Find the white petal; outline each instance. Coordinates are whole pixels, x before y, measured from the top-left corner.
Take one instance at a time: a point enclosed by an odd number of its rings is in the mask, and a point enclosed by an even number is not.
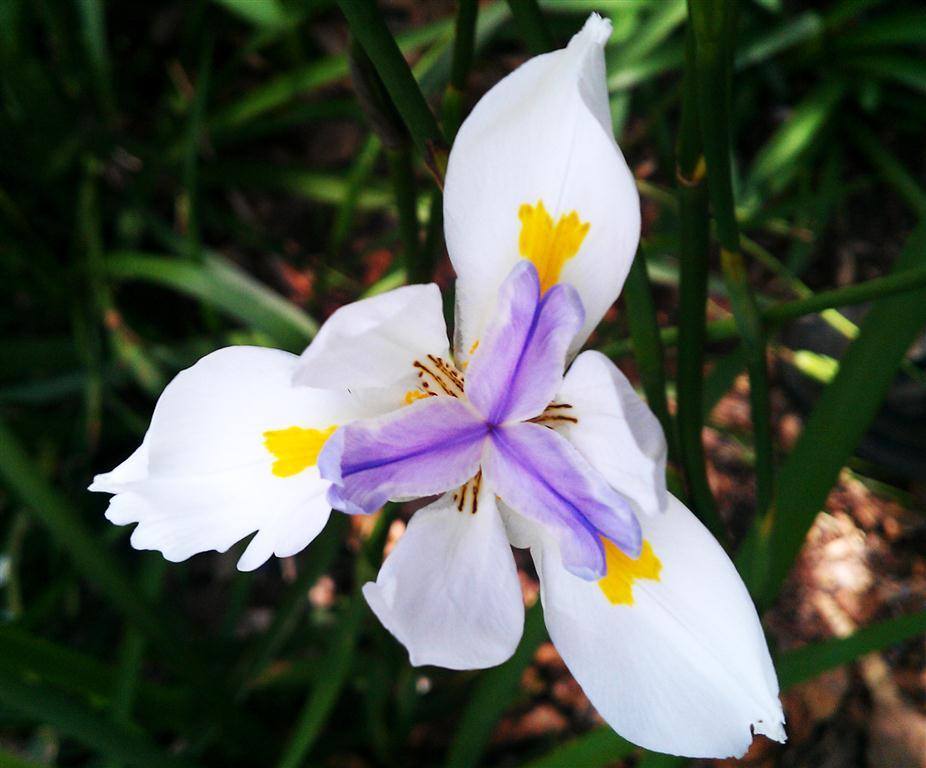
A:
[[[406,286],[343,306],[333,313],[301,356],[295,379],[296,383],[314,387],[357,390],[396,387],[414,388],[417,371],[413,367],[414,361],[432,355],[449,359],[449,348],[440,292],[435,284]]]
[[[141,447],[112,472],[97,476],[90,490],[115,493],[106,516],[116,524],[138,523],[130,541],[135,548],[160,550],[168,560],[179,561],[201,551],[224,551],[249,534],[257,532],[238,564],[244,571],[256,568],[272,555],[287,556],[304,548],[323,527],[331,511],[324,497],[328,486],[313,465],[283,478],[272,471],[277,458],[265,445],[265,432],[295,427],[324,430],[352,419],[373,414],[368,404],[343,393],[293,386],[292,379],[299,357],[276,350],[237,346],[212,353],[175,378],[160,397]]]
[[[513,557],[492,493],[483,484],[476,513],[459,510],[451,493],[414,514],[406,531],[382,567],[375,583],[367,583],[363,589],[364,596],[381,621],[408,649],[411,663],[416,666],[428,664],[454,669],[478,669],[500,664],[514,653],[522,633],[524,612],[520,586]]]
[[[613,137],[606,87],[603,46],[610,33],[610,22],[593,15],[565,49],[532,58],[496,85],[480,100],[460,129],[450,154],[444,193],[445,230],[449,254],[457,274],[457,355],[466,356],[491,312],[500,284],[519,258],[520,206],[541,201],[554,222],[573,211],[590,226],[577,255],[566,262],[559,278],[578,289],[588,316],[572,350],[578,349],[619,294],[640,237],[640,203],[633,178]]]
[[[553,539],[539,532],[543,542],[532,549],[540,578],[545,620],[555,647],[600,714],[622,737],[651,750],[694,757],[742,756],[751,742],[753,730],[784,742],[783,717],[776,678],[755,608],[732,563],[703,526],[674,496],[666,514],[641,519],[645,537],[662,566],[658,579],[636,578],[632,586],[633,604],[611,604],[598,582],[583,581],[563,569]]]
[[[665,510],[668,500],[665,479],[667,449],[661,425],[620,370],[600,352],[586,351],[578,356],[567,373],[557,397],[557,402],[570,404],[573,408],[561,412],[577,419],[577,423],[565,422],[555,426],[605,478],[610,484],[630,501],[635,511],[641,514],[652,514]]]

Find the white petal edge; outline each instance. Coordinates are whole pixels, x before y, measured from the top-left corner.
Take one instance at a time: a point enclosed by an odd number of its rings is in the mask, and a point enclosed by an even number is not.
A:
[[[466,358],[492,311],[499,286],[519,259],[520,205],[542,201],[554,220],[574,210],[591,226],[577,255],[565,264],[560,279],[579,290],[587,318],[571,349],[574,354],[618,296],[637,247],[640,231],[640,205],[634,179],[613,137],[607,93],[603,47],[610,34],[610,23],[593,14],[565,49],[532,58],[493,87],[474,108],[461,127],[449,157],[444,194],[445,233],[450,257],[457,274],[457,324],[455,346],[458,358]]]
[[[272,555],[287,556],[302,550],[323,528],[331,512],[324,495],[328,487],[313,466],[289,477],[278,477],[271,472],[275,458],[264,445],[264,432],[293,426],[322,429],[379,412],[378,407],[347,394],[293,386],[292,379],[299,357],[282,351],[252,347],[232,347],[213,352],[176,376],[159,398],[144,442],[128,459],[112,471],[96,476],[89,490],[115,494],[105,516],[117,525],[138,523],[130,539],[134,548],[161,551],[167,560],[181,561],[197,553],[212,550],[223,552],[248,535],[256,533],[237,564],[243,571],[256,569]]]
[[[786,739],[776,677],[756,610],[732,563],[710,534],[681,502],[671,496],[667,514],[641,519],[645,536],[663,565],[659,581],[639,579],[633,584],[634,605],[611,605],[596,582],[583,581],[562,568],[555,541],[538,529],[532,549],[540,580],[545,621],[552,640],[573,675],[604,719],[622,736],[647,749],[690,757],[719,758],[744,755],[757,732],[781,742]]]
[[[294,379],[297,384],[315,387],[356,391],[389,387],[406,388],[415,387],[416,372],[413,362],[430,354],[449,359],[449,347],[439,288],[434,284],[405,286],[343,306],[334,312],[319,330],[309,347],[301,355]]]
[[[412,666],[432,665],[458,670],[486,668],[502,663],[515,652],[523,630],[524,611],[519,579],[504,527],[494,502],[494,495],[483,483],[476,512],[460,511],[451,493],[414,514],[407,529],[382,567],[376,581],[365,584],[363,594],[381,622],[407,648]]]
[[[576,358],[566,375],[557,396],[557,402],[570,404],[572,408],[563,412],[577,419],[577,423],[564,422],[556,427],[605,478],[608,482],[628,500],[638,514],[646,515],[664,511],[669,501],[665,481],[667,447],[661,425],[621,371],[604,355],[596,351],[585,351]]]

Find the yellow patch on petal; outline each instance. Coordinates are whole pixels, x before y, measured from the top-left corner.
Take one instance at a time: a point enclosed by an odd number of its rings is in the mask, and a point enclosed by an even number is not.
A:
[[[648,541],[643,542],[640,556],[635,559],[628,556],[609,540],[603,539],[606,558],[606,575],[598,581],[598,585],[608,600],[613,604],[634,605],[634,599],[632,587],[637,578],[659,581],[662,565]]]
[[[537,269],[539,275],[542,294],[559,281],[561,270],[566,262],[577,254],[590,227],[590,223],[581,221],[576,211],[560,216],[554,225],[552,218],[545,208],[542,201],[538,201],[536,205],[522,204],[517,212],[522,225],[519,240],[519,250],[522,257],[531,261]]]
[[[278,477],[291,477],[316,464],[319,455],[326,441],[336,430],[338,426],[332,426],[322,430],[294,426],[279,430],[270,430],[263,433],[265,447],[276,459],[272,466],[272,473]]]
[[[423,399],[428,397],[429,395],[418,389],[407,391],[404,396],[404,404],[409,405],[417,400]]]

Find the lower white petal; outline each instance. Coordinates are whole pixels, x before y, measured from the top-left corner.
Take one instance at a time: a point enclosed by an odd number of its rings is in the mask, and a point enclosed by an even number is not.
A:
[[[532,550],[540,577],[545,620],[551,637],[563,659],[600,714],[622,736],[647,749],[693,757],[741,756],[748,749],[755,731],[784,742],[783,714],[778,697],[778,685],[756,610],[732,563],[713,538],[682,503],[672,497],[666,514],[641,519],[645,539],[658,563],[639,561],[610,562],[609,576],[601,582],[584,581],[563,569],[554,540],[538,530]],[[637,567],[642,568],[634,579],[627,576]]]
[[[371,607],[386,628],[405,645],[415,666],[428,664],[454,669],[478,669],[500,664],[514,653],[522,633],[524,613],[520,585],[513,556],[491,490],[482,487],[475,512],[471,512],[471,496],[465,499],[462,512],[453,494],[448,494],[413,515],[407,530],[385,562],[376,580],[364,586],[363,593]]]
[[[178,561],[207,550],[224,551],[243,538],[257,531],[238,564],[243,571],[257,568],[273,554],[286,557],[302,549],[318,534],[331,512],[324,495],[329,484],[321,479],[313,460],[301,461],[299,453],[284,456],[271,450],[268,436],[291,430],[321,444],[331,429],[354,418],[372,415],[378,406],[346,394],[297,386],[292,381],[299,357],[272,349],[237,347],[215,351],[176,377],[160,397],[142,446],[114,471],[97,476],[89,489],[115,494],[106,517],[118,525],[138,523],[130,541],[135,548],[160,550],[168,560]]]

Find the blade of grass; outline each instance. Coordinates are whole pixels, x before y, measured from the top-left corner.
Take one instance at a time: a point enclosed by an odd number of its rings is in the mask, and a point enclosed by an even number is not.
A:
[[[764,606],[771,602],[803,543],[807,531],[846,462],[880,406],[908,349],[926,322],[926,296],[919,290],[880,299],[862,321],[859,335],[842,358],[837,376],[824,390],[808,420],[796,445],[781,470],[773,514],[774,526],[757,526],[751,531],[748,551],[768,552],[750,575],[754,594]],[[921,224],[910,237],[895,267],[896,273],[926,264],[926,224]]]
[[[391,98],[406,124],[415,143],[434,171],[437,178],[441,180],[446,164],[446,142],[434,116],[423,95],[400,49],[381,16],[373,0],[338,0],[338,4],[349,24],[353,33],[373,63]]]
[[[918,290],[926,286],[926,267],[920,265],[862,283],[812,294],[807,297],[770,305],[761,310],[762,319],[768,326],[773,327],[803,316],[822,312],[828,309],[854,305]],[[711,343],[729,341],[738,337],[738,330],[732,318],[725,318],[707,323],[705,341]],[[660,328],[660,339],[663,346],[680,346],[684,328],[671,326]],[[612,357],[619,357],[632,353],[632,343],[628,338],[602,347],[602,351]]]
[[[637,751],[636,747],[619,736],[608,727],[601,727],[558,746],[542,757],[526,764],[522,768],[563,768],[568,765],[584,768],[607,768],[623,758],[629,757]]]
[[[321,661],[325,674],[320,677],[313,688],[297,720],[292,737],[287,745],[282,757],[277,764],[278,768],[298,768],[303,765],[306,757],[310,752],[343,688],[347,682],[361,623],[366,611],[366,605],[361,597],[354,595],[350,600],[337,632],[332,639],[331,649]]]
[[[75,512],[39,472],[18,439],[5,423],[0,420],[0,474],[6,481],[7,485],[29,510],[30,514],[44,526],[70,558],[81,575],[118,610],[163,648],[173,647],[173,638],[166,628],[164,617],[154,612],[150,605],[139,596],[137,585],[127,577],[108,549],[103,546],[99,537],[92,534]]]
[[[623,289],[623,295],[627,305],[627,318],[636,359],[647,402],[662,426],[668,444],[670,459],[676,462],[679,455],[675,432],[675,426],[670,415],[666,394],[666,381],[663,352],[654,302],[642,247],[634,259]]]
[[[847,90],[846,85],[841,80],[827,79],[815,87],[793,110],[788,118],[775,132],[758,153],[754,161],[746,188],[753,190],[767,187],[773,193],[780,193],[787,185],[800,165],[798,161],[804,158],[814,144],[819,143],[826,125],[837,112],[840,103]]]
[[[211,253],[199,263],[163,256],[134,252],[111,252],[105,259],[105,268],[111,277],[125,281],[138,280],[158,284],[203,301],[231,317],[267,334],[275,344],[292,351],[301,351],[317,330],[317,324],[309,316],[226,259]]]
[[[192,763],[167,754],[141,734],[116,724],[77,701],[43,685],[33,682],[27,682],[10,671],[0,668],[0,701],[37,722],[50,724],[62,733],[111,758],[139,768],[192,768]]]
[[[291,102],[297,97],[331,84],[348,75],[348,62],[346,54],[338,54],[309,64],[281,75],[260,86],[218,111],[208,122],[210,130],[215,135],[234,130],[256,118]],[[419,46],[431,43],[447,34],[451,26],[450,20],[442,20],[396,36],[396,40],[401,50],[407,52]]]
[[[677,416],[680,456],[694,511],[721,542],[725,539],[724,531],[707,478],[702,436],[703,412],[704,351],[706,338],[706,308],[709,266],[709,221],[708,194],[705,178],[706,171],[698,115],[697,83],[693,33],[689,27],[686,43],[686,65],[683,83],[682,111],[676,153],[676,177],[680,227],[680,317],[677,332],[678,349],[677,366]]]
[[[257,3],[252,0],[212,0],[218,5],[222,6],[235,15],[256,26],[274,29],[290,26],[294,17],[279,0],[261,0]]]
[[[536,0],[507,0],[518,31],[533,55],[540,54],[551,50],[553,46],[553,38],[549,30]]]
[[[920,9],[905,9],[893,14],[869,19],[862,24],[834,37],[834,44],[839,50],[846,49],[872,47],[888,47],[910,45],[921,45],[923,41],[923,31],[926,27],[926,10]]]
[[[372,174],[382,149],[382,144],[376,136],[370,135],[362,146],[346,178],[346,193],[337,210],[329,238],[328,251],[329,259],[334,263],[344,246],[354,219],[360,194]]]
[[[81,20],[81,33],[85,50],[93,77],[93,84],[103,113],[111,117],[115,111],[110,58],[106,39],[105,18],[103,0],[76,0]]]
[[[524,630],[520,645],[512,658],[500,666],[482,673],[470,699],[463,710],[457,729],[450,746],[445,764],[446,768],[476,768],[480,763],[485,749],[502,713],[511,705],[518,692],[523,672],[532,659],[537,648],[546,637],[541,608],[539,601],[526,612]]]
[[[918,613],[891,618],[860,629],[848,637],[836,638],[802,647],[783,654],[776,664],[780,682],[783,689],[808,680],[827,670],[849,663],[870,652],[883,650],[890,646],[926,633],[926,611]]]
[[[0,750],[0,768],[48,768],[47,763],[40,763],[31,761],[5,751]]]
[[[133,722],[133,711],[135,707],[146,647],[145,636],[132,625],[126,625],[119,651],[119,667],[110,710],[112,721],[118,726],[129,727]],[[141,594],[153,601],[159,596],[167,561],[157,555],[152,555],[144,565],[141,580]],[[113,760],[108,763],[111,768],[118,768],[123,764],[117,760]]]
[[[860,71],[873,76],[887,79],[908,87],[922,94],[926,92],[926,64],[921,57],[915,54],[906,55],[900,54],[887,54],[880,52],[876,54],[854,56],[845,60],[846,66],[854,70]]]
[[[772,503],[774,462],[771,427],[765,332],[756,301],[748,282],[741,247],[732,185],[730,95],[736,19],[734,6],[721,0],[689,0],[689,9],[695,41],[695,54],[700,122],[708,185],[721,252],[721,263],[735,319],[746,352],[750,386],[750,402],[756,452],[757,513],[762,517]]]
[[[822,34],[825,28],[822,17],[814,11],[808,11],[793,18],[772,26],[771,30],[744,43],[736,53],[734,64],[736,70],[744,69],[761,63],[790,48],[803,43]]]
[[[399,220],[399,232],[407,279],[409,283],[429,282],[434,265],[425,257],[419,239],[419,224],[417,210],[417,192],[411,150],[408,146],[388,151],[387,156]]]
[[[308,590],[326,570],[334,558],[347,531],[347,518],[343,515],[335,515],[329,522],[323,534],[311,544],[303,561],[299,575],[278,602],[273,621],[267,631],[258,638],[242,660],[232,677],[237,681],[233,687],[237,690],[236,700],[241,701],[246,698],[252,684],[256,681],[296,628],[301,612],[305,610]]]
[[[888,185],[892,187],[919,219],[926,218],[926,191],[920,183],[898,159],[892,154],[869,128],[861,123],[853,120],[846,122],[845,128],[856,147],[862,152]]]
[[[75,694],[90,697],[97,701],[110,701],[118,680],[118,671],[94,658],[36,635],[14,625],[2,625],[0,629],[0,666],[18,674],[25,674]],[[160,725],[170,723],[175,727],[191,714],[186,691],[141,680],[139,684],[139,708],[147,723]]]
[[[442,120],[448,141],[452,141],[460,125],[462,116],[462,99],[466,88],[473,57],[478,9],[477,0],[460,0],[456,17],[452,55],[450,80],[444,94],[442,105]]]
[[[202,141],[206,106],[209,95],[212,63],[213,39],[210,35],[205,42],[200,59],[194,93],[190,107],[189,123],[184,152],[182,176],[183,190],[181,199],[184,216],[182,230],[186,236],[188,256],[194,259],[199,258],[201,254],[199,203],[199,181],[198,174],[200,142]]]
[[[303,707],[293,733],[280,760],[277,764],[278,768],[299,768],[310,753],[343,689],[348,682],[363,618],[368,615],[366,603],[361,592],[362,585],[375,577],[381,559],[387,533],[395,514],[395,505],[389,504],[379,515],[372,531],[357,557],[355,567],[355,590],[348,600],[348,604],[336,635],[321,665],[325,672],[316,682]]]

